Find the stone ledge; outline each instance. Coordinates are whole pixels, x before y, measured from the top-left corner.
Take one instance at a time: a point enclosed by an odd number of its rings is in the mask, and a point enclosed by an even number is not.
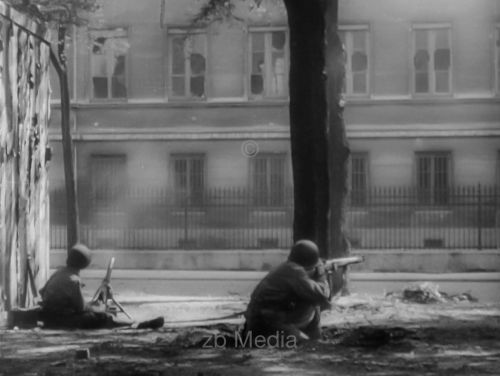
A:
[[[252,271],[265,271],[285,260],[288,254],[287,250],[267,249],[269,250],[163,250],[95,250],[91,267],[95,269],[105,269],[110,258],[115,257],[115,269],[168,270],[229,270]],[[475,272],[500,272],[500,250],[458,250],[426,249],[424,250],[355,250],[352,254],[364,256],[365,262],[350,267],[353,272],[398,272],[421,273],[452,273]],[[65,250],[52,250],[50,260],[51,269],[65,264]]]

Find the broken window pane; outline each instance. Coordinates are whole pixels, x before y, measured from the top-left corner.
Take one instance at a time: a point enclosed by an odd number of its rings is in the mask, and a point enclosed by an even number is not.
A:
[[[205,92],[204,77],[202,76],[198,76],[194,77],[191,77],[190,82],[190,87],[191,95],[195,97],[203,97]]]
[[[451,89],[450,81],[451,59],[451,52],[449,38],[450,30],[446,27],[441,27],[440,25],[435,28],[427,28],[414,31],[416,51],[414,56],[415,78],[415,92],[420,93],[448,93]]]
[[[263,76],[258,74],[252,74],[251,79],[251,94],[254,95],[258,95],[263,94],[264,88]]]
[[[251,37],[250,86],[250,94],[257,97],[268,96],[281,97],[287,95],[288,81],[288,64],[286,55],[287,33],[283,30],[266,32],[252,32]]]
[[[251,87],[251,93],[255,95],[263,94],[264,88],[264,76],[265,66],[264,62],[265,56],[264,52],[258,52],[252,53],[252,64]]]
[[[94,36],[92,46],[91,65],[93,89],[93,97],[97,99],[116,98],[127,98],[126,68],[126,56],[129,46],[127,38],[123,37],[124,29],[116,29],[114,30],[92,31]],[[96,36],[94,34],[102,34]]]
[[[369,60],[368,42],[367,44],[368,30],[363,26],[359,26],[359,29],[355,29],[343,30],[340,35],[344,45],[345,50],[343,56],[345,63],[346,70],[345,79],[343,82],[343,91],[348,95],[353,95],[368,94],[369,90]]]
[[[283,96],[285,93],[285,80],[286,74],[284,53],[277,53],[273,55],[272,68],[272,95]]]
[[[115,59],[115,65],[112,80],[112,98],[124,98],[127,96],[125,70],[125,56],[121,55]]]
[[[286,86],[285,78],[286,72],[285,53],[284,49],[286,41],[286,35],[284,31],[279,31],[271,33],[272,45],[272,83],[271,90],[273,95],[279,96],[283,96],[285,93],[285,84]]]
[[[191,72],[190,87],[191,95],[195,97],[200,97],[204,96],[205,92],[205,60],[204,56],[198,53],[193,53],[190,58],[190,66]]]
[[[286,40],[286,33],[283,31],[272,32],[272,48],[278,50],[282,50],[285,48]]]
[[[170,94],[174,97],[193,97],[200,98],[205,96],[205,79],[206,69],[205,46],[205,34],[183,35],[172,36],[170,47],[171,60],[170,75]]]
[[[190,58],[191,67],[191,71],[192,75],[204,75],[205,71],[205,60],[204,56],[198,53],[193,53]]]

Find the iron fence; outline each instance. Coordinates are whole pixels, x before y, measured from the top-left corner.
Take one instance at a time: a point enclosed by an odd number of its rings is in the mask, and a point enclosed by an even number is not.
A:
[[[98,201],[91,192],[80,197],[81,239],[93,248],[132,249],[243,249],[288,248],[292,241],[293,205],[293,190],[281,188],[281,192],[257,191],[240,188],[209,189],[202,192],[179,193],[160,188],[120,189],[100,193]],[[354,248],[377,249],[403,249],[434,248],[473,249],[500,248],[500,187],[483,187],[479,185],[471,187],[452,187],[438,195],[446,195],[446,200],[432,201],[424,199],[421,191],[411,187],[376,188],[351,194],[347,200],[345,226]],[[64,248],[66,244],[65,211],[64,191],[54,191],[51,198],[51,248]],[[275,198],[279,194],[280,200],[267,200],[262,198],[268,195]],[[194,193],[196,200],[191,199]]]

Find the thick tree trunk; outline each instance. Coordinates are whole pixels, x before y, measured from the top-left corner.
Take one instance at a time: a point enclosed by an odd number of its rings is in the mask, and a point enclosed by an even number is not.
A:
[[[329,255],[328,232],[328,189],[327,116],[327,106],[324,67],[325,69],[325,35],[324,0],[284,0],[287,9],[290,34],[290,74],[289,78],[290,94],[290,128],[294,191],[294,221],[293,232],[294,240],[305,238],[313,240],[318,243],[323,257]]]
[[[318,242],[323,258],[344,257],[348,251],[345,245],[343,230],[345,197],[347,192],[347,162],[349,151],[343,118],[342,90],[344,77],[344,58],[342,44],[338,35],[338,0],[284,0],[287,8],[290,33],[290,114],[291,142],[294,188],[294,241],[304,237]],[[332,273],[330,283],[334,294],[346,286],[346,270],[340,270]]]
[[[346,246],[343,229],[344,219],[345,200],[347,192],[347,163],[350,152],[346,136],[343,114],[342,91],[345,75],[345,60],[343,47],[338,34],[338,0],[327,0],[325,13],[326,35],[327,46],[326,51],[327,90],[328,116],[327,124],[328,134],[329,198],[330,207],[329,218],[329,239],[330,251],[329,258],[344,257],[348,255],[349,250]],[[332,288],[332,293],[336,293],[342,288],[346,289],[347,280],[346,269],[338,271],[331,276],[330,284]]]
[[[344,205],[347,192],[347,163],[350,152],[346,136],[345,127],[343,116],[342,89],[345,75],[343,46],[339,37],[337,24],[338,14],[338,2],[329,0],[325,14],[327,21],[327,61],[326,68],[328,77],[327,84],[328,116],[328,147],[330,194],[330,239],[334,257],[341,257],[346,255],[342,251],[343,234],[342,227],[344,220]]]

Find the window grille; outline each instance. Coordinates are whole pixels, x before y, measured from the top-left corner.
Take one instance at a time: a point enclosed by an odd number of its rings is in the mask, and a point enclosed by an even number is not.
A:
[[[273,206],[271,207],[283,206],[285,201],[285,163],[286,159],[284,154],[260,154],[251,160],[251,179],[254,196],[254,204],[260,206]]]
[[[366,204],[367,197],[368,181],[368,158],[367,154],[363,153],[351,153],[350,167],[351,197],[351,205],[362,205]]]
[[[449,196],[450,176],[450,154],[445,152],[439,152],[435,153],[417,153],[417,183],[419,202],[423,204],[438,205],[443,205],[448,203]]]
[[[190,205],[201,205],[203,202],[203,197],[205,186],[205,157],[202,155],[174,155],[172,158],[173,162],[174,180],[174,187],[177,204],[186,203]]]

